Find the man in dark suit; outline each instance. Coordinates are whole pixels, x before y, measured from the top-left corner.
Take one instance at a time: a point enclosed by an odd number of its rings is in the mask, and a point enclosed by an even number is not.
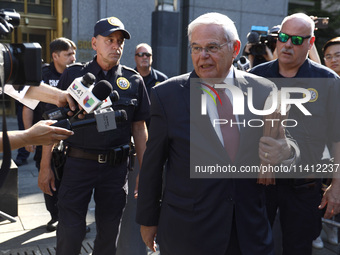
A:
[[[151,121],[147,145],[140,174],[139,191],[137,206],[137,221],[141,226],[141,234],[144,241],[150,249],[155,249],[154,239],[156,235],[162,255],[205,255],[209,254],[254,255],[274,254],[270,227],[267,218],[264,197],[264,186],[256,183],[256,178],[238,179],[237,173],[224,173],[223,178],[217,178],[212,174],[195,175],[194,166],[228,166],[238,170],[245,166],[260,165],[260,160],[275,165],[289,158],[291,164],[295,157],[291,142],[284,135],[282,128],[280,132],[283,138],[278,140],[268,137],[262,137],[263,128],[252,128],[247,125],[235,125],[237,134],[230,139],[240,136],[236,145],[231,146],[232,142],[225,139],[224,127],[213,124],[216,117],[221,119],[217,108],[211,100],[207,103],[208,116],[200,113],[201,105],[194,102],[201,97],[200,88],[212,94],[215,89],[208,90],[205,85],[196,86],[202,81],[209,83],[211,79],[215,79],[217,84],[224,82],[235,85],[247,97],[248,88],[253,86],[253,104],[256,109],[263,109],[266,98],[275,86],[272,82],[234,69],[232,64],[240,49],[240,41],[234,24],[227,16],[217,13],[209,13],[199,17],[189,25],[188,32],[194,69],[191,73],[172,78],[154,87],[151,93]],[[244,115],[239,114],[234,122],[245,123],[250,119],[259,118],[245,106]],[[166,170],[164,182],[162,179],[163,165],[166,161]],[[239,147],[236,152],[227,151],[231,147]],[[222,92],[226,97],[227,89]],[[223,98],[222,94],[214,97]]]

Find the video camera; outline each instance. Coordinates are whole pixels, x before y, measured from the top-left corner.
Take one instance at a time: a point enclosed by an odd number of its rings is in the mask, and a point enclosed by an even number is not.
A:
[[[267,26],[251,26],[251,31],[247,36],[248,43],[251,43],[252,45],[250,49],[250,54],[255,56],[258,55],[266,55],[266,45],[273,52],[275,48],[278,35],[277,33],[270,33]]]
[[[40,44],[36,43],[10,44],[0,43],[0,82],[6,84],[10,84],[14,85],[15,89],[20,90],[25,85],[39,86],[41,79],[41,48]],[[20,14],[13,9],[0,9],[0,38],[3,38],[11,33],[20,23]]]

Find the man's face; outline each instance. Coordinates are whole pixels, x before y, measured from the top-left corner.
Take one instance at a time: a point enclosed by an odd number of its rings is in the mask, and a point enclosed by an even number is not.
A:
[[[124,37],[122,32],[120,31],[115,31],[108,36],[104,37],[100,35],[97,36],[92,38],[92,45],[93,49],[97,52],[97,61],[100,65],[110,66],[110,68],[118,64],[121,58],[123,53],[124,43]],[[105,69],[105,67],[103,66],[101,67]]]
[[[142,46],[137,49],[135,53],[135,61],[138,69],[139,68],[149,68],[152,64],[152,54],[150,50],[150,49],[147,48]]]
[[[330,46],[329,46],[324,53],[324,55],[325,65],[334,71],[339,75],[340,75],[340,44],[335,44]]]
[[[224,79],[227,75],[233,62],[233,60],[237,55],[240,49],[240,43],[236,42],[231,50],[228,45],[225,37],[223,28],[217,25],[213,24],[207,25],[197,25],[192,32],[190,45],[191,49],[191,55],[194,68],[197,75],[201,78],[222,78]],[[211,48],[215,46],[219,49],[214,53],[208,50],[208,52],[204,49],[206,47]],[[193,47],[197,49],[203,48],[201,52],[194,52]],[[220,45],[225,44],[222,46]]]
[[[54,53],[53,56],[53,60],[54,64],[58,66],[62,69],[65,69],[67,65],[69,65],[75,62],[76,60],[75,53],[76,55],[76,53],[73,47],[70,47],[69,50],[65,51],[62,51],[58,53]]]
[[[294,69],[297,71],[299,67],[303,64],[307,57],[309,51],[314,43],[315,37],[304,39],[302,45],[294,45],[290,37],[287,42],[281,42],[277,39],[277,51],[280,68],[290,69]],[[292,19],[288,20],[283,24],[280,32],[284,33],[291,36],[300,36],[304,37],[311,36],[310,27],[304,22],[297,18]]]

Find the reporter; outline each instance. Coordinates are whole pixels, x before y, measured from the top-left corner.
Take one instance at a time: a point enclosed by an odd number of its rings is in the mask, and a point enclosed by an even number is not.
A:
[[[65,91],[49,86],[49,85],[42,82],[40,86],[34,87],[36,86],[31,86],[26,93],[24,98],[31,99],[33,99],[52,104],[59,106],[57,107],[62,107],[68,104],[73,112],[76,108],[76,104],[74,100],[69,94],[67,91]]]
[[[73,99],[68,92],[52,87],[42,81],[39,86],[26,86],[19,92],[14,89],[12,85],[5,85],[5,90],[4,88],[5,93],[30,108],[33,109],[38,105],[39,101],[56,105],[56,106],[61,107],[66,106],[64,105],[69,104],[70,108],[72,111],[76,109],[76,103]]]
[[[340,37],[335,37],[326,42],[322,49],[324,57],[325,65],[334,71],[339,75],[340,75]]]
[[[243,55],[246,56],[249,60],[250,64],[250,68],[254,67],[258,65],[269,61],[274,60],[277,58],[276,45],[276,39],[278,32],[280,29],[280,25],[276,25],[271,28],[268,32],[272,39],[267,41],[265,42],[267,43],[262,43],[263,46],[264,44],[265,54],[261,55],[257,55],[257,54],[253,55],[251,49],[253,46],[256,47],[256,45],[261,46],[257,44],[260,42],[248,42],[245,46],[243,51]]]
[[[12,150],[28,145],[50,145],[58,142],[61,140],[67,139],[70,135],[73,135],[73,131],[70,131],[66,129],[52,126],[49,126],[57,121],[47,120],[49,121],[40,121],[27,130],[13,131],[8,131],[8,135],[11,147]],[[2,132],[0,132],[0,152],[3,152],[3,139]]]

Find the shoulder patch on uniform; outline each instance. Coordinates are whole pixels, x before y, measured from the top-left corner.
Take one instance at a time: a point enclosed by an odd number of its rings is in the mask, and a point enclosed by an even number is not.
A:
[[[130,86],[130,82],[124,77],[119,77],[116,82],[118,87],[123,90],[125,90],[129,88]]]
[[[318,98],[318,91],[316,89],[312,88],[308,88],[308,90],[309,90],[311,94],[311,98],[309,102],[315,102]]]
[[[314,88],[308,88],[308,92],[309,91],[311,95],[311,100],[310,98],[309,102],[315,102],[318,98],[318,91]]]

